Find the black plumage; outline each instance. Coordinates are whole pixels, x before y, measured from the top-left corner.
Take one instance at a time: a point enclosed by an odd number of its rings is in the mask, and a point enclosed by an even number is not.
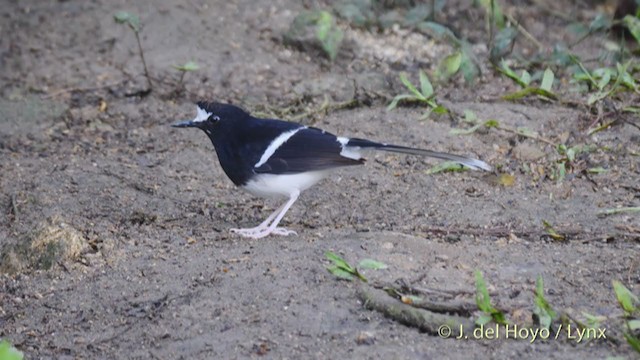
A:
[[[299,131],[278,148],[265,164],[255,169],[255,173],[292,174],[308,171],[320,171],[343,166],[359,165],[364,163],[364,159],[352,159],[341,155],[342,147],[335,135],[316,128],[310,128],[302,127]]]
[[[364,139],[340,137],[320,129],[275,119],[260,119],[252,116],[240,108],[232,105],[212,102],[198,102],[196,119],[172,125],[176,127],[196,127],[202,129],[212,141],[222,168],[234,184],[254,194],[261,196],[286,196],[289,200],[257,227],[249,229],[231,229],[247,237],[260,238],[272,233],[287,235],[295,232],[276,227],[288,209],[296,200],[300,193],[326,176],[331,170],[336,168],[363,164],[362,150],[371,149],[431,157],[458,162],[473,169],[492,170],[489,165],[479,160],[440,152],[376,142]]]

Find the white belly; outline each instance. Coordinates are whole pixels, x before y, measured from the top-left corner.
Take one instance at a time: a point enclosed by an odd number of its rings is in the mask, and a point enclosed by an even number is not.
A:
[[[307,189],[326,177],[329,171],[317,171],[295,174],[273,175],[275,174],[258,174],[242,188],[255,196],[266,197],[271,197],[278,196],[289,197],[296,191],[301,192]]]

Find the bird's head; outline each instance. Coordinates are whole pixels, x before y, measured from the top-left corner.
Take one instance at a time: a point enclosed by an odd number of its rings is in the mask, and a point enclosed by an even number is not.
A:
[[[221,123],[232,121],[237,121],[249,116],[244,110],[234,105],[212,102],[200,101],[196,103],[197,108],[196,117],[192,120],[183,121],[172,125],[174,127],[182,128],[187,127],[194,127],[202,129],[208,134],[212,134]]]

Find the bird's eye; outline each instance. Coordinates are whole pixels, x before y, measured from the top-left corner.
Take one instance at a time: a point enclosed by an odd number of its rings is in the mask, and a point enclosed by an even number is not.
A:
[[[214,122],[220,121],[220,117],[216,115],[212,115],[209,119]]]

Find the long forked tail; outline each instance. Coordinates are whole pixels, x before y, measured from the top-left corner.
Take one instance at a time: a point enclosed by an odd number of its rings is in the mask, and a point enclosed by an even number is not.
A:
[[[366,139],[350,138],[346,144],[347,147],[351,147],[365,149],[372,149],[400,153],[424,156],[457,162],[472,169],[477,170],[493,171],[492,167],[488,164],[480,160],[457,155],[422,149],[401,146],[389,144],[377,143]]]

